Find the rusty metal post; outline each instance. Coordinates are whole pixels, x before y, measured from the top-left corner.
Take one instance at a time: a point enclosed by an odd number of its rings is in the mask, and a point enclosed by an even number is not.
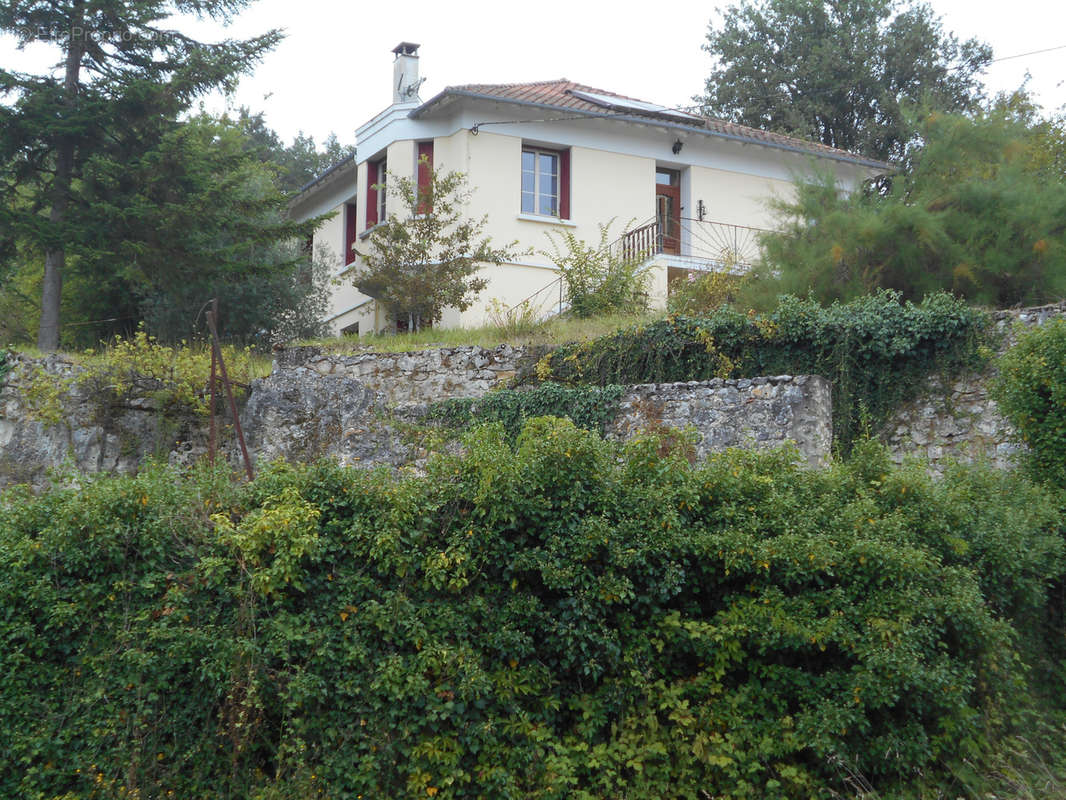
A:
[[[210,417],[209,440],[209,462],[213,467],[215,463],[216,451],[216,390],[217,356],[214,340],[212,338],[211,349],[210,398],[210,404],[209,409]],[[209,320],[214,312],[213,308],[207,312]],[[212,303],[217,303],[217,300],[213,300]]]
[[[234,419],[234,423],[247,474],[249,481],[254,480],[254,471],[247,448],[239,418],[238,412],[221,349],[220,342],[217,331],[217,317],[218,303],[217,298],[212,301],[212,310],[206,315],[212,337],[213,349],[216,354],[223,383]]]

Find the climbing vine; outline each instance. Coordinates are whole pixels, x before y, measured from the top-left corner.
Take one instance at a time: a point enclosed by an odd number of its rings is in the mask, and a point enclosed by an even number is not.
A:
[[[866,424],[877,429],[897,407],[918,393],[931,373],[951,375],[983,365],[990,355],[991,329],[989,315],[945,293],[933,294],[918,304],[902,302],[898,293],[884,291],[853,301],[824,307],[813,301],[786,296],[771,314],[744,314],[728,307],[706,316],[673,316],[648,324],[626,328],[596,340],[563,346],[546,356],[527,380],[548,380],[571,385],[596,385],[740,378],[782,374],[819,374],[832,382],[835,437],[845,453]]]
[[[453,399],[432,404],[427,416],[430,421],[436,421],[450,428],[462,430],[481,423],[500,422],[511,439],[516,437],[527,419],[542,416],[567,417],[578,427],[603,434],[607,423],[616,417],[623,389],[619,385],[567,387],[551,382],[527,391],[499,391],[477,399]]]

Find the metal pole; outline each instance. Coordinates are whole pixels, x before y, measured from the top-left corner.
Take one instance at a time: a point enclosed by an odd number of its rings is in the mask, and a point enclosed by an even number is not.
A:
[[[209,462],[214,467],[216,452],[216,385],[217,363],[217,355],[213,339],[212,338],[211,349],[210,399],[209,411],[210,415],[209,446]],[[213,311],[207,311],[209,320]]]

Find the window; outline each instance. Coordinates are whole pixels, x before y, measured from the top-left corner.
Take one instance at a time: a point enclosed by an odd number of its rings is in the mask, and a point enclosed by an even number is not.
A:
[[[521,213],[528,214],[569,219],[570,150],[557,151],[525,146],[522,151],[521,178]]]
[[[386,158],[375,161],[367,162],[367,218],[366,227],[369,228],[386,219],[386,202],[387,192],[386,185],[387,165]]]

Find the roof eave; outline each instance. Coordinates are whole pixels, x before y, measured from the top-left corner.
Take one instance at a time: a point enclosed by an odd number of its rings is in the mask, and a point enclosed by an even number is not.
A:
[[[301,187],[294,193],[290,199],[290,207],[295,205],[304,200],[313,193],[313,190],[330,181],[330,179],[340,174],[348,165],[355,165],[356,153],[353,153],[330,167],[324,172]]]
[[[582,116],[590,118],[615,119],[640,124],[647,124],[669,129],[701,134],[706,136],[755,145],[862,166],[887,172],[897,169],[891,164],[850,154],[818,151],[802,147],[721,132],[647,116],[613,113],[594,112],[582,109],[567,108],[545,103],[507,98],[462,90],[445,89],[410,113],[410,118],[421,118],[435,106],[449,97],[458,97],[502,103],[523,107]]]

